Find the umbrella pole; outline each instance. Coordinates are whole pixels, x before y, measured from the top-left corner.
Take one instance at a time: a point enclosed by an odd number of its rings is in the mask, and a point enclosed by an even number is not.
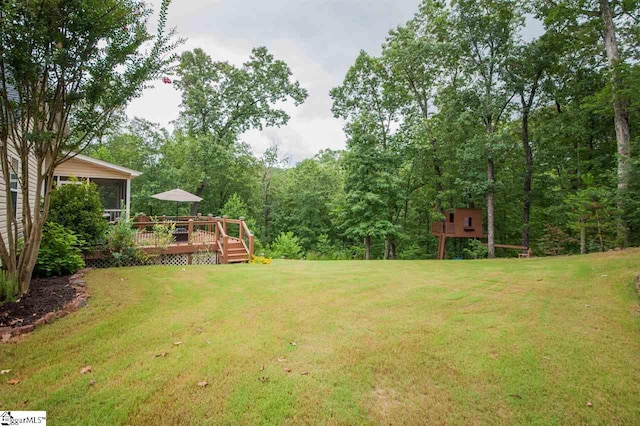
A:
[[[176,202],[176,221],[179,221],[179,202]]]

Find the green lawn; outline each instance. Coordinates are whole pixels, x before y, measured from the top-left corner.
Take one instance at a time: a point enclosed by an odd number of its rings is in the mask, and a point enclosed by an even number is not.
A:
[[[640,250],[612,254],[526,260],[468,261],[275,262],[270,265],[234,265],[96,270],[87,275],[91,297],[89,307],[30,334],[19,344],[0,346],[0,368],[13,370],[0,378],[0,408],[46,410],[52,424],[245,424],[316,423],[455,424],[509,423],[568,424],[640,424],[640,302],[632,281],[640,271]],[[80,369],[91,364],[94,373],[81,376]],[[7,385],[9,378],[22,380],[18,385]],[[207,380],[207,388],[196,385]]]

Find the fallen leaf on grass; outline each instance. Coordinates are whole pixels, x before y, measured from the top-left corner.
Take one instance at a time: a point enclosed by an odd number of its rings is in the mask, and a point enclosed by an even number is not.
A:
[[[181,341],[177,341],[173,343],[175,344],[173,345],[178,346],[182,344],[182,343]]]
[[[198,333],[202,333],[203,331],[203,329],[201,328],[196,328],[195,332],[196,331]]]
[[[303,375],[307,375],[310,374],[306,371],[304,371],[299,374]]]
[[[23,401],[18,405],[21,407],[25,407],[29,402],[29,400],[25,400]]]
[[[509,396],[516,399],[522,399],[522,397],[520,395],[516,394],[512,394],[510,395]]]
[[[2,375],[9,374],[11,371],[11,369],[7,369],[5,370],[0,370],[0,375]]]
[[[206,381],[201,381],[200,383],[199,381],[197,385],[200,387],[204,387],[208,386],[208,382]]]
[[[16,385],[20,383],[20,380],[16,379],[12,379],[7,382],[10,385]]]
[[[287,359],[283,357],[284,358],[277,358],[277,361],[281,363],[286,362],[287,360]]]
[[[269,378],[265,376],[261,376],[263,377],[259,377],[258,380],[259,381],[262,383],[265,383],[269,381]]]
[[[97,382],[93,379],[91,379],[88,384],[90,385],[88,386],[94,386],[96,383]]]
[[[161,357],[165,357],[169,354],[167,352],[163,352],[159,354],[156,354],[155,356],[156,358]]]
[[[260,371],[264,371],[264,367],[265,368],[263,364],[260,368]]]
[[[283,371],[286,373],[290,373],[292,371],[291,368],[286,367],[282,369],[284,370]]]
[[[588,401],[587,404],[588,407],[592,407],[593,405],[591,401]]]
[[[80,370],[80,373],[84,375],[92,372],[92,367],[93,366],[89,365],[84,367]]]
[[[297,343],[295,342],[290,342],[290,345],[293,346],[297,346]]]

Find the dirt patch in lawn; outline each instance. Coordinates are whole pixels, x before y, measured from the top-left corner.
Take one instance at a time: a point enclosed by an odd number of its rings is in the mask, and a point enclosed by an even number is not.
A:
[[[0,305],[0,328],[5,327],[12,327],[30,325],[48,313],[58,311],[64,308],[76,295],[76,289],[71,285],[69,276],[62,277],[42,278],[33,279],[31,283],[29,294],[21,298],[14,302],[10,302]]]

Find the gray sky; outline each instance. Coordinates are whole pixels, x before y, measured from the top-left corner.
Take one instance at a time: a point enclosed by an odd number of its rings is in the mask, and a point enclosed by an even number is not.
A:
[[[253,47],[265,46],[279,59],[286,61],[292,69],[294,76],[310,93],[303,107],[287,108],[292,118],[287,126],[245,133],[241,138],[251,145],[256,155],[260,155],[273,141],[277,141],[294,162],[312,156],[323,148],[343,149],[345,139],[342,129],[342,122],[332,117],[329,90],[340,83],[361,49],[377,55],[389,30],[409,20],[417,10],[421,0],[178,0],[174,0],[169,12],[169,26],[176,26],[180,36],[188,39],[179,51],[202,48],[216,60],[225,60],[238,65],[245,61]],[[155,81],[154,87],[145,91],[142,97],[134,101],[127,109],[129,117],[138,116],[166,126],[179,115],[180,93],[171,86]],[[161,0],[150,0],[156,11]]]

